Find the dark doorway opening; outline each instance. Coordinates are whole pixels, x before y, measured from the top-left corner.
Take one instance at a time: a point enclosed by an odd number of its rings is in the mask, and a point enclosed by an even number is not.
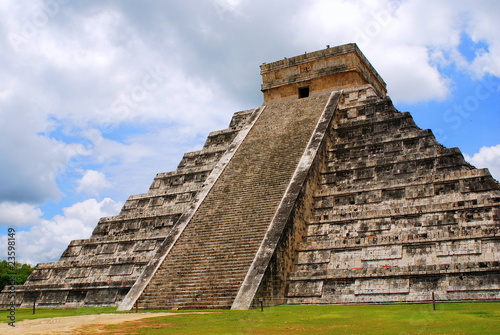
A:
[[[299,87],[298,90],[299,99],[302,98],[310,97],[309,96],[309,87]]]

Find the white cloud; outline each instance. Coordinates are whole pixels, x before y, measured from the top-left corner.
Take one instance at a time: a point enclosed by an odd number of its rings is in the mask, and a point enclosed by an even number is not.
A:
[[[40,204],[50,199],[54,200],[59,198],[60,192],[56,180],[57,176],[65,171],[70,160],[82,154],[82,145],[75,143],[65,143],[48,137],[40,133],[44,129],[38,125],[49,124],[41,119],[34,113],[20,111],[18,116],[7,112],[9,121],[0,123],[0,132],[2,136],[0,143],[0,154],[3,158],[0,162],[0,201],[7,201],[35,203]],[[22,103],[19,108],[23,109]]]
[[[0,202],[0,225],[11,227],[18,226],[24,226],[31,225],[39,221],[42,211],[38,208],[32,206],[32,205],[24,203]]]
[[[435,1],[410,0],[406,1],[401,1],[394,13],[395,17],[388,29],[381,32],[383,43],[391,42],[397,45],[403,44],[417,46],[425,46],[431,48],[439,48],[448,50],[458,45],[460,36],[460,31],[463,27],[464,15],[468,9],[458,4],[440,1]],[[392,1],[386,0],[387,3]]]
[[[329,1],[320,0],[304,8],[304,12],[297,15],[293,21],[302,27],[298,32],[297,42],[301,44],[311,44],[312,40],[317,45],[322,45],[321,41],[334,41],[334,45],[352,42],[356,42],[360,48],[388,84],[389,93],[396,102],[403,102],[412,103],[421,101],[445,98],[449,92],[448,83],[431,61],[431,48],[436,46],[449,49],[450,40],[449,35],[444,38],[441,34],[429,33],[436,28],[452,30],[452,21],[449,14],[442,8],[429,13],[428,8],[419,2],[412,1],[402,2],[397,6],[395,2],[389,0],[376,2],[365,0],[354,2],[342,0]],[[427,24],[421,24],[422,20],[426,20]]]
[[[89,199],[75,204],[69,207],[63,209],[63,215],[57,215],[49,220],[42,220],[31,228],[29,231],[20,231],[16,233],[16,241],[17,261],[24,263],[37,264],[35,263],[52,261],[58,259],[71,240],[89,238],[100,217],[116,215],[123,205],[108,198],[106,198],[98,203],[95,199]],[[7,250],[7,239],[4,235],[0,240],[0,250]]]
[[[488,147],[482,147],[479,152],[475,153],[471,156],[470,155],[464,154],[465,159],[472,164],[478,168],[488,168],[493,177],[497,180],[500,180],[500,143],[499,145]]]
[[[385,48],[373,47],[369,49],[368,56],[369,60],[373,55],[376,60],[375,68],[379,71],[388,85],[388,92],[395,102],[399,102],[414,103],[429,100],[440,100],[446,98],[449,92],[449,81],[441,75],[437,68],[431,65],[429,52],[425,47],[409,46],[392,47],[389,53]]]
[[[12,52],[0,55],[3,66],[0,74],[0,115],[6,122],[1,122],[0,160],[0,200],[41,204],[49,200],[57,200],[65,190],[60,180],[79,184],[79,189],[83,194],[85,189],[95,196],[97,189],[89,190],[89,177],[81,181],[69,180],[77,171],[102,169],[114,165],[104,173],[112,181],[117,172],[141,169],[142,160],[149,158],[148,166],[157,157],[162,157],[166,149],[165,143],[129,136],[115,140],[109,137],[121,132],[120,127],[157,127],[169,133],[170,138],[183,137],[186,126],[193,137],[220,127],[236,109],[225,104],[220,86],[186,73],[185,68],[180,67],[178,38],[171,32],[164,33],[161,44],[147,39],[138,26],[131,25],[119,7],[90,4],[89,9],[77,10],[70,3],[59,6],[57,15],[53,15],[28,38],[20,49],[15,52],[7,45],[3,46]],[[45,1],[34,2],[25,8],[12,1],[9,8],[2,8],[7,19],[0,24],[4,31],[23,33],[24,26],[38,13],[44,12]],[[240,7],[240,1],[225,1],[224,5],[235,10]],[[132,100],[130,104],[115,108],[123,95]],[[136,177],[128,175],[121,178],[130,184]],[[178,151],[178,160],[183,153]],[[10,19],[13,14],[18,20]]]
[[[83,175],[78,184],[77,191],[85,193],[91,196],[99,196],[100,192],[111,185],[108,182],[104,173],[98,171],[92,170],[86,170]]]
[[[496,76],[500,76],[500,37],[496,34],[490,33],[500,29],[500,21],[497,19],[500,12],[500,2],[493,0],[485,0],[473,3],[462,0],[462,4],[467,8],[470,18],[467,23],[466,31],[474,42],[485,42],[488,46],[488,52],[481,52],[475,60],[470,65],[470,69],[476,76],[480,77],[486,74],[491,74]]]
[[[451,82],[440,72],[439,66],[453,64],[480,77],[486,74],[500,75],[500,37],[490,32],[500,30],[500,23],[497,18],[500,11],[500,3],[496,1],[471,2],[467,1],[442,2],[415,0],[398,1],[386,0],[376,1],[364,0],[355,1],[337,0],[319,0],[307,4],[295,14],[293,21],[295,43],[316,49],[325,44],[335,45],[352,42],[356,42],[388,84],[389,93],[395,102],[410,103],[445,99],[450,91]],[[473,40],[487,43],[489,51],[483,50],[470,65],[458,51],[462,34],[469,34]]]

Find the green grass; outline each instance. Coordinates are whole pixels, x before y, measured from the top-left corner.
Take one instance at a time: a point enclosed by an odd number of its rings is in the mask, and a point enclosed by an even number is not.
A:
[[[150,335],[157,334],[325,334],[500,334],[500,303],[451,303],[449,304],[437,304],[435,312],[430,304],[407,305],[403,304],[385,305],[328,305],[306,306],[281,306],[266,308],[263,313],[259,310],[239,311],[226,311],[216,314],[180,314],[172,317],[157,317],[141,323],[129,323],[127,327],[136,327],[133,333]],[[32,315],[30,310],[17,310],[17,320],[32,318],[105,313],[113,312],[115,308],[101,308],[45,309],[39,308],[36,315]],[[111,333],[125,327],[124,325],[111,325],[103,328]],[[8,312],[2,311],[0,317],[4,320]]]
[[[259,310],[243,311],[233,311],[229,313],[206,315],[181,315],[169,318],[156,318],[154,322],[163,323],[173,323],[174,325],[162,329],[146,328],[140,329],[139,334],[293,334],[500,334],[500,303],[465,303],[463,304],[439,304],[434,312],[430,304],[414,305],[332,305],[310,306],[280,306],[272,308],[267,308],[263,313]]]

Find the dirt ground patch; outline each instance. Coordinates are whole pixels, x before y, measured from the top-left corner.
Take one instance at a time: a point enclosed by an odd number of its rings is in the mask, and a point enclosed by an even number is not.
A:
[[[102,335],[123,335],[138,334],[137,332],[141,329],[146,328],[163,329],[174,326],[176,325],[173,323],[164,323],[154,322],[150,318],[141,319],[132,321],[128,321],[116,324],[113,325],[112,329],[106,329],[108,325],[94,325],[86,326],[82,328],[75,330],[74,335],[93,335],[97,334]]]
[[[39,335],[76,334],[112,334],[103,330],[104,326],[112,324],[120,324],[126,322],[133,322],[133,324],[124,324],[122,330],[128,327],[143,327],[147,326],[147,319],[142,322],[138,320],[154,317],[179,315],[188,313],[128,313],[124,314],[103,314],[65,317],[47,318],[43,319],[27,320],[16,322],[16,327],[12,327],[5,324],[0,324],[1,328],[0,333],[5,335],[10,334]],[[206,314],[206,312],[195,313],[188,314]],[[171,324],[166,324],[163,326],[168,326]]]

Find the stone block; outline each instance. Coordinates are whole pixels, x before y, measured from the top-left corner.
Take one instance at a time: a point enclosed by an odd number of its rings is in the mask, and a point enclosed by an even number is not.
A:
[[[303,282],[296,281],[298,282],[291,282],[288,291],[288,297],[302,297],[300,296],[310,297],[321,296],[323,288],[323,281],[313,281]]]
[[[383,279],[360,279],[356,281],[354,294],[357,295],[386,294],[405,294],[410,292],[409,279],[405,278],[387,278]]]

